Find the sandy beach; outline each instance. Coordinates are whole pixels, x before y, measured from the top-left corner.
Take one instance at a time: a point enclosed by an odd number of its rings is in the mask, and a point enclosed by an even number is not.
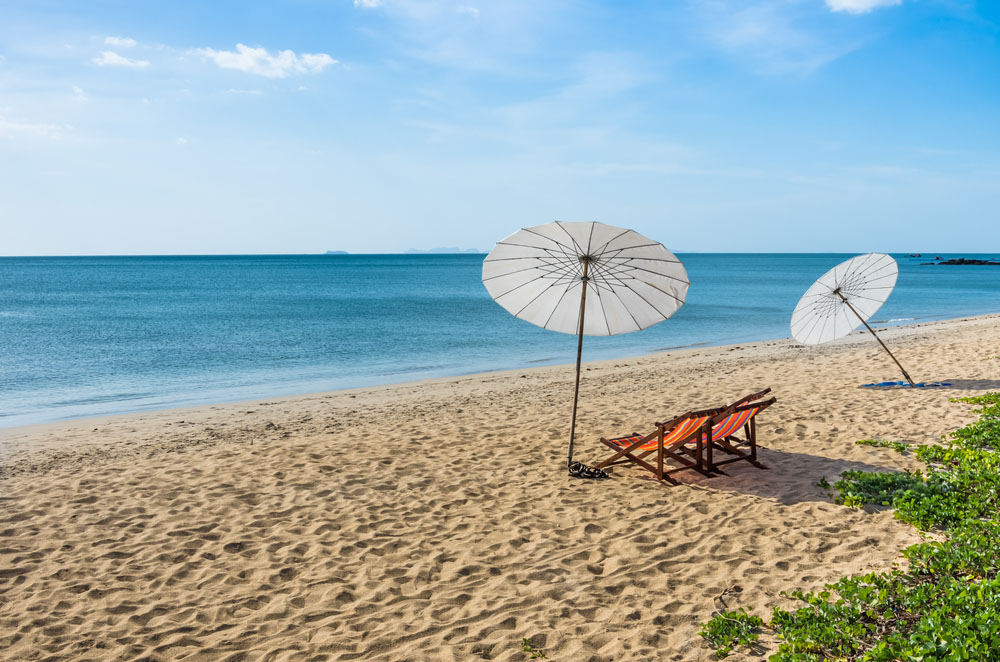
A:
[[[894,365],[866,332],[820,347],[803,348],[786,339],[585,364],[576,455],[592,463],[609,454],[597,438],[642,430],[689,409],[721,405],[769,385],[778,400],[757,422],[764,471],[741,462],[727,467],[729,475],[707,479],[687,471],[678,487],[659,483],[637,469],[618,468],[609,482],[567,478],[564,466],[572,388],[572,367],[556,366],[313,395],[83,420],[0,430],[0,658],[7,660],[332,660],[525,660],[520,641],[527,637],[553,661],[706,660],[712,653],[696,632],[719,606],[764,610],[789,603],[782,590],[815,589],[846,574],[889,568],[920,535],[887,513],[836,506],[817,482],[848,469],[897,470],[919,466],[911,457],[853,443],[867,436],[925,444],[975,418],[970,407],[948,399],[1000,389],[1000,315],[887,329],[882,335],[915,379],[951,381],[952,389],[867,390],[860,383],[899,378]]]

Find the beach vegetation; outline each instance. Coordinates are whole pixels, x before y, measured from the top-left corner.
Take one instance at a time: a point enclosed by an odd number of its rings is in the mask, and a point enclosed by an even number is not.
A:
[[[750,614],[744,607],[737,610],[718,612],[713,618],[704,625],[699,634],[710,642],[716,648],[715,656],[720,659],[725,659],[736,645],[751,646],[758,640],[763,624],[763,618]]]
[[[529,659],[547,659],[546,653],[542,650],[534,647],[529,638],[522,638],[521,645],[522,651],[529,654]]]
[[[856,445],[878,447],[890,448],[901,454],[906,454],[908,447],[907,443],[896,441],[885,440],[879,439],[869,438],[856,441]]]
[[[775,608],[769,621],[757,627],[772,630],[780,642],[777,650],[769,659],[773,662],[837,662],[906,660],[919,661],[1000,660],[1000,509],[1000,393],[955,400],[978,405],[979,420],[952,433],[942,444],[918,447],[914,455],[927,465],[925,472],[844,472],[834,486],[839,504],[856,507],[874,504],[893,508],[896,517],[925,531],[934,530],[941,538],[904,549],[905,566],[885,572],[846,577],[817,592],[794,591],[784,594],[800,603],[796,609]],[[717,615],[702,629],[702,635],[725,656],[736,646],[753,642],[714,636],[724,625],[708,626],[720,619]]]

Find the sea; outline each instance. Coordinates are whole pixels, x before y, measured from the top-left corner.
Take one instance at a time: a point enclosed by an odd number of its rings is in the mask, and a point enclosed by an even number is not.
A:
[[[547,331],[513,317],[490,299],[480,280],[483,254],[395,254],[383,255],[146,256],[136,257],[0,257],[0,428],[67,419],[361,387],[421,379],[574,362],[576,347],[574,336]],[[850,254],[679,254],[692,281],[685,305],[671,319],[641,332],[613,337],[587,337],[584,346],[584,360],[622,358],[683,348],[789,337],[789,317],[800,296],[817,278]],[[936,256],[910,257],[900,253],[898,286],[872,321],[878,327],[1000,312],[1000,267],[923,265]],[[999,254],[962,254],[972,258],[1000,260]]]

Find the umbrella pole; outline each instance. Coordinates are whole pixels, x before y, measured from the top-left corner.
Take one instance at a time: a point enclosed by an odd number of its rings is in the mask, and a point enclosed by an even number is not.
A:
[[[573,464],[573,447],[574,443],[581,369],[582,348],[584,331],[585,305],[588,280],[589,262],[589,257],[582,258],[584,269],[582,280],[582,287],[578,333],[578,343],[576,363],[576,376],[572,414],[571,431],[568,455],[568,466]]]
[[[854,308],[841,292],[838,287],[836,292],[850,309],[862,322],[867,329],[875,338],[896,364],[911,387],[915,385],[913,381],[907,372],[888,348],[866,321]]]

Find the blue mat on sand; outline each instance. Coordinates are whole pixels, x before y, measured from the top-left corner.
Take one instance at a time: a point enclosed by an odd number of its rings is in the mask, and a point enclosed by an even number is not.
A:
[[[887,381],[885,382],[871,383],[862,385],[863,388],[925,388],[948,387],[953,385],[948,382],[926,382],[916,383],[911,386],[907,381]]]

